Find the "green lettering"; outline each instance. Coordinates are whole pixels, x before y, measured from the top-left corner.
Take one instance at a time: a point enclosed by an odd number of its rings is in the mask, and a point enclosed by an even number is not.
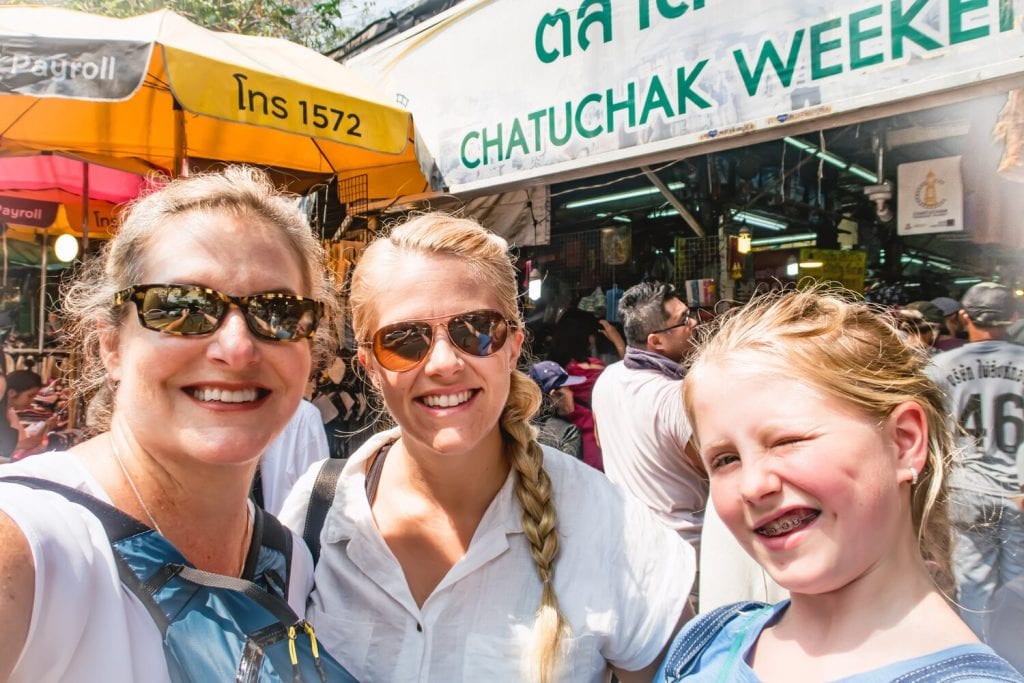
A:
[[[1006,32],[1014,29],[1014,23],[1013,0],[999,0],[999,28],[1000,32]]]
[[[471,139],[478,139],[481,135],[476,131],[472,131],[464,136],[460,148],[460,155],[462,163],[466,168],[473,169],[480,165],[480,160],[470,160],[466,154],[467,145]]]
[[[583,124],[582,119],[583,110],[589,103],[599,103],[602,97],[596,93],[590,93],[582,98],[576,110],[574,119],[576,130],[585,138],[594,138],[602,132],[601,126],[591,129],[586,128]]]
[[[949,33],[951,45],[970,41],[989,35],[989,27],[985,25],[977,26],[971,29],[963,29],[963,15],[968,12],[988,7],[988,0],[949,0],[948,6],[949,12]]]
[[[787,61],[785,66],[774,45],[770,40],[766,40],[758,57],[756,66],[752,74],[741,49],[735,50],[733,53],[749,96],[754,96],[758,89],[766,65],[770,61],[782,85],[786,88],[790,85],[804,34],[804,29],[799,29],[794,34]]]
[[[513,120],[512,130],[510,134],[506,151],[506,158],[511,158],[514,148],[521,148],[522,153],[525,155],[529,154],[529,149],[524,135],[522,126],[518,118]]]
[[[606,92],[606,99],[607,103],[606,108],[607,128],[608,132],[613,132],[615,128],[614,115],[620,111],[626,111],[628,116],[628,128],[636,127],[636,84],[630,81],[627,85],[627,91],[625,100],[618,102],[614,100],[614,91],[609,88]]]
[[[661,16],[669,19],[681,17],[690,7],[686,2],[681,0],[678,5],[672,5],[669,0],[656,0],[658,11]],[[650,25],[650,0],[639,0],[639,26],[640,30],[647,29]],[[692,9],[696,10],[704,8],[706,0],[694,0],[692,3]]]
[[[640,119],[640,125],[645,125],[652,111],[658,109],[662,111],[662,115],[666,120],[674,116],[668,97],[659,77],[656,73],[652,77],[649,85]]]
[[[913,0],[912,6],[905,14],[902,10],[902,0],[892,0],[890,8],[892,58],[901,59],[904,55],[904,41],[908,40],[929,51],[941,48],[941,44],[910,25],[917,15],[927,4],[928,0]]]
[[[538,110],[527,115],[527,119],[534,123],[534,137],[535,145],[534,152],[539,152],[541,148],[540,139],[541,141],[541,120],[547,112],[547,110]]]
[[[835,64],[825,68],[822,63],[822,56],[827,52],[838,49],[842,45],[841,40],[837,38],[832,40],[823,41],[822,36],[825,32],[835,30],[841,27],[841,20],[837,18],[816,24],[811,27],[810,34],[811,69],[811,80],[818,80],[842,73],[842,64]]]
[[[549,139],[557,146],[563,146],[571,139],[573,117],[572,108],[572,103],[567,101],[565,104],[565,133],[559,136],[555,128],[556,124],[556,118],[554,115],[554,107],[550,108],[549,113]],[[577,119],[580,114],[577,110]]]
[[[497,161],[502,161],[504,158],[502,152],[502,123],[497,123],[497,135],[493,138],[488,139],[486,127],[481,133],[482,143],[482,162],[485,164],[491,163],[488,156],[488,150],[492,147],[497,147]]]
[[[885,59],[882,53],[866,55],[862,54],[862,44],[867,41],[882,37],[882,28],[878,26],[862,30],[861,22],[867,19],[881,16],[882,6],[878,5],[851,14],[849,18],[850,62],[850,69],[854,70],[880,63]]]
[[[693,84],[709,61],[705,59],[699,62],[694,68],[689,77],[687,77],[685,67],[678,68],[676,72],[677,78],[677,108],[680,114],[685,114],[687,109],[686,105],[688,100],[692,101],[698,108],[705,109],[711,108],[712,105],[706,100],[693,90]]]
[[[552,13],[545,14],[541,19],[535,31],[535,52],[542,63],[552,63],[561,56],[557,49],[547,50],[544,45],[544,35],[549,26],[557,28],[561,22],[562,34],[562,45],[567,57],[571,52],[571,36],[570,15],[563,9],[559,9]]]

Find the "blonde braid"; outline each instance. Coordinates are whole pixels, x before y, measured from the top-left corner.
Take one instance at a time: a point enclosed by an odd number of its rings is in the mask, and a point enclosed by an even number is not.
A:
[[[518,371],[512,371],[508,402],[502,416],[501,427],[511,440],[507,442],[507,451],[512,467],[516,470],[515,493],[523,509],[522,525],[542,587],[541,603],[538,609],[530,652],[539,665],[541,683],[547,683],[555,678],[562,641],[570,634],[569,626],[559,608],[553,584],[554,567],[559,548],[556,510],[553,498],[551,481],[543,466],[543,454],[535,439],[536,433],[530,422],[530,417],[537,411],[541,399],[539,390],[534,382]]]

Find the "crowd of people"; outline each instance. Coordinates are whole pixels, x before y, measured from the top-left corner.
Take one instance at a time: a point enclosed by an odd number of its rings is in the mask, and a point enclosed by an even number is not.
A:
[[[64,336],[83,352],[74,390],[91,404],[93,438],[0,467],[0,680],[21,681],[609,681],[693,680],[1022,681],[1013,594],[1023,596],[1021,449],[1024,442],[1024,349],[1009,341],[1018,317],[1014,293],[992,282],[974,286],[959,300],[891,312],[825,286],[764,293],[706,323],[669,284],[642,282],[616,297],[621,330],[600,317],[562,314],[541,357],[531,354],[513,257],[505,240],[469,219],[433,213],[410,218],[373,240],[356,265],[347,299],[360,369],[392,426],[372,435],[345,462],[329,458],[317,409],[302,399],[311,377],[336,354],[341,309],[320,246],[294,202],[254,169],[237,167],[175,180],[132,204],[106,250],[65,290]],[[20,380],[12,372],[4,389],[9,413],[19,403]],[[933,354],[939,341],[967,337]]]

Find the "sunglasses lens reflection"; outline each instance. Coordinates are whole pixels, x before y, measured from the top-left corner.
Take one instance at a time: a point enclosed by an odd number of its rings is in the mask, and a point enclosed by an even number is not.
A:
[[[246,314],[251,329],[258,335],[270,339],[283,340],[307,338],[315,331],[315,304],[312,300],[269,294],[252,297],[248,304]]]
[[[144,325],[150,329],[175,334],[205,334],[213,331],[224,312],[225,304],[200,288],[174,287],[154,287],[146,290],[140,308]]]
[[[433,331],[430,325],[424,322],[404,322],[387,326],[376,333],[374,344],[375,355],[382,366],[393,371],[404,371],[414,367],[425,358],[430,348]]]
[[[428,354],[432,346],[435,327],[426,321],[405,321],[386,326],[377,331],[373,339],[373,350],[378,362],[386,369],[397,372],[404,372],[417,366]],[[508,335],[508,324],[497,311],[481,310],[455,316],[445,323],[449,338],[458,349],[471,356],[484,357],[497,352],[504,344]]]
[[[172,335],[202,335],[215,331],[226,315],[230,304],[227,298],[201,287],[176,286],[139,286],[136,291],[142,294],[141,298],[135,298],[142,323],[146,328]],[[309,338],[315,332],[318,321],[318,304],[313,300],[282,294],[270,294],[252,296],[241,307],[249,328],[257,336],[270,340],[283,341]]]
[[[476,311],[453,318],[447,325],[452,342],[469,355],[481,357],[488,356],[501,348],[507,336],[507,325],[502,317],[494,311]]]

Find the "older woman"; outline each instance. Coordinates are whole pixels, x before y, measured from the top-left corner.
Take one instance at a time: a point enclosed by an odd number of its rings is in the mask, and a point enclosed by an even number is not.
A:
[[[265,588],[275,582],[300,615],[311,584],[311,559],[298,543],[283,576],[272,577],[264,568],[265,547],[253,541],[267,523],[247,501],[258,458],[295,411],[314,363],[334,337],[327,325],[298,327],[301,317],[318,319],[334,305],[321,249],[293,200],[277,193],[262,172],[236,167],[222,173],[177,180],[134,204],[103,256],[92,261],[65,296],[75,343],[84,356],[78,388],[93,399],[102,433],[68,451],[45,454],[2,468],[0,476],[27,475],[65,486],[114,506],[113,517],[137,528],[133,542],[151,542],[156,531],[160,550],[181,555],[176,566],[222,576],[233,586],[243,579]],[[214,638],[174,662],[161,643],[168,626],[121,581],[125,558],[113,549],[101,518],[53,491],[0,482],[0,681],[147,681],[188,680],[180,673],[216,653]],[[169,327],[185,313],[193,319],[179,330]],[[281,330],[271,329],[270,318],[281,319]]]
[[[606,681],[615,668],[621,681],[649,679],[682,614],[695,572],[694,551],[641,506],[629,500],[596,471],[564,453],[538,445],[530,421],[542,399],[537,385],[516,368],[525,336],[517,304],[516,276],[505,241],[470,220],[430,214],[411,220],[368,247],[354,273],[351,295],[353,329],[360,344],[359,358],[398,427],[374,436],[346,464],[320,537],[321,553],[309,613],[328,649],[345,648],[347,664],[361,681]],[[281,517],[295,528],[302,528],[316,468],[293,489]]]

